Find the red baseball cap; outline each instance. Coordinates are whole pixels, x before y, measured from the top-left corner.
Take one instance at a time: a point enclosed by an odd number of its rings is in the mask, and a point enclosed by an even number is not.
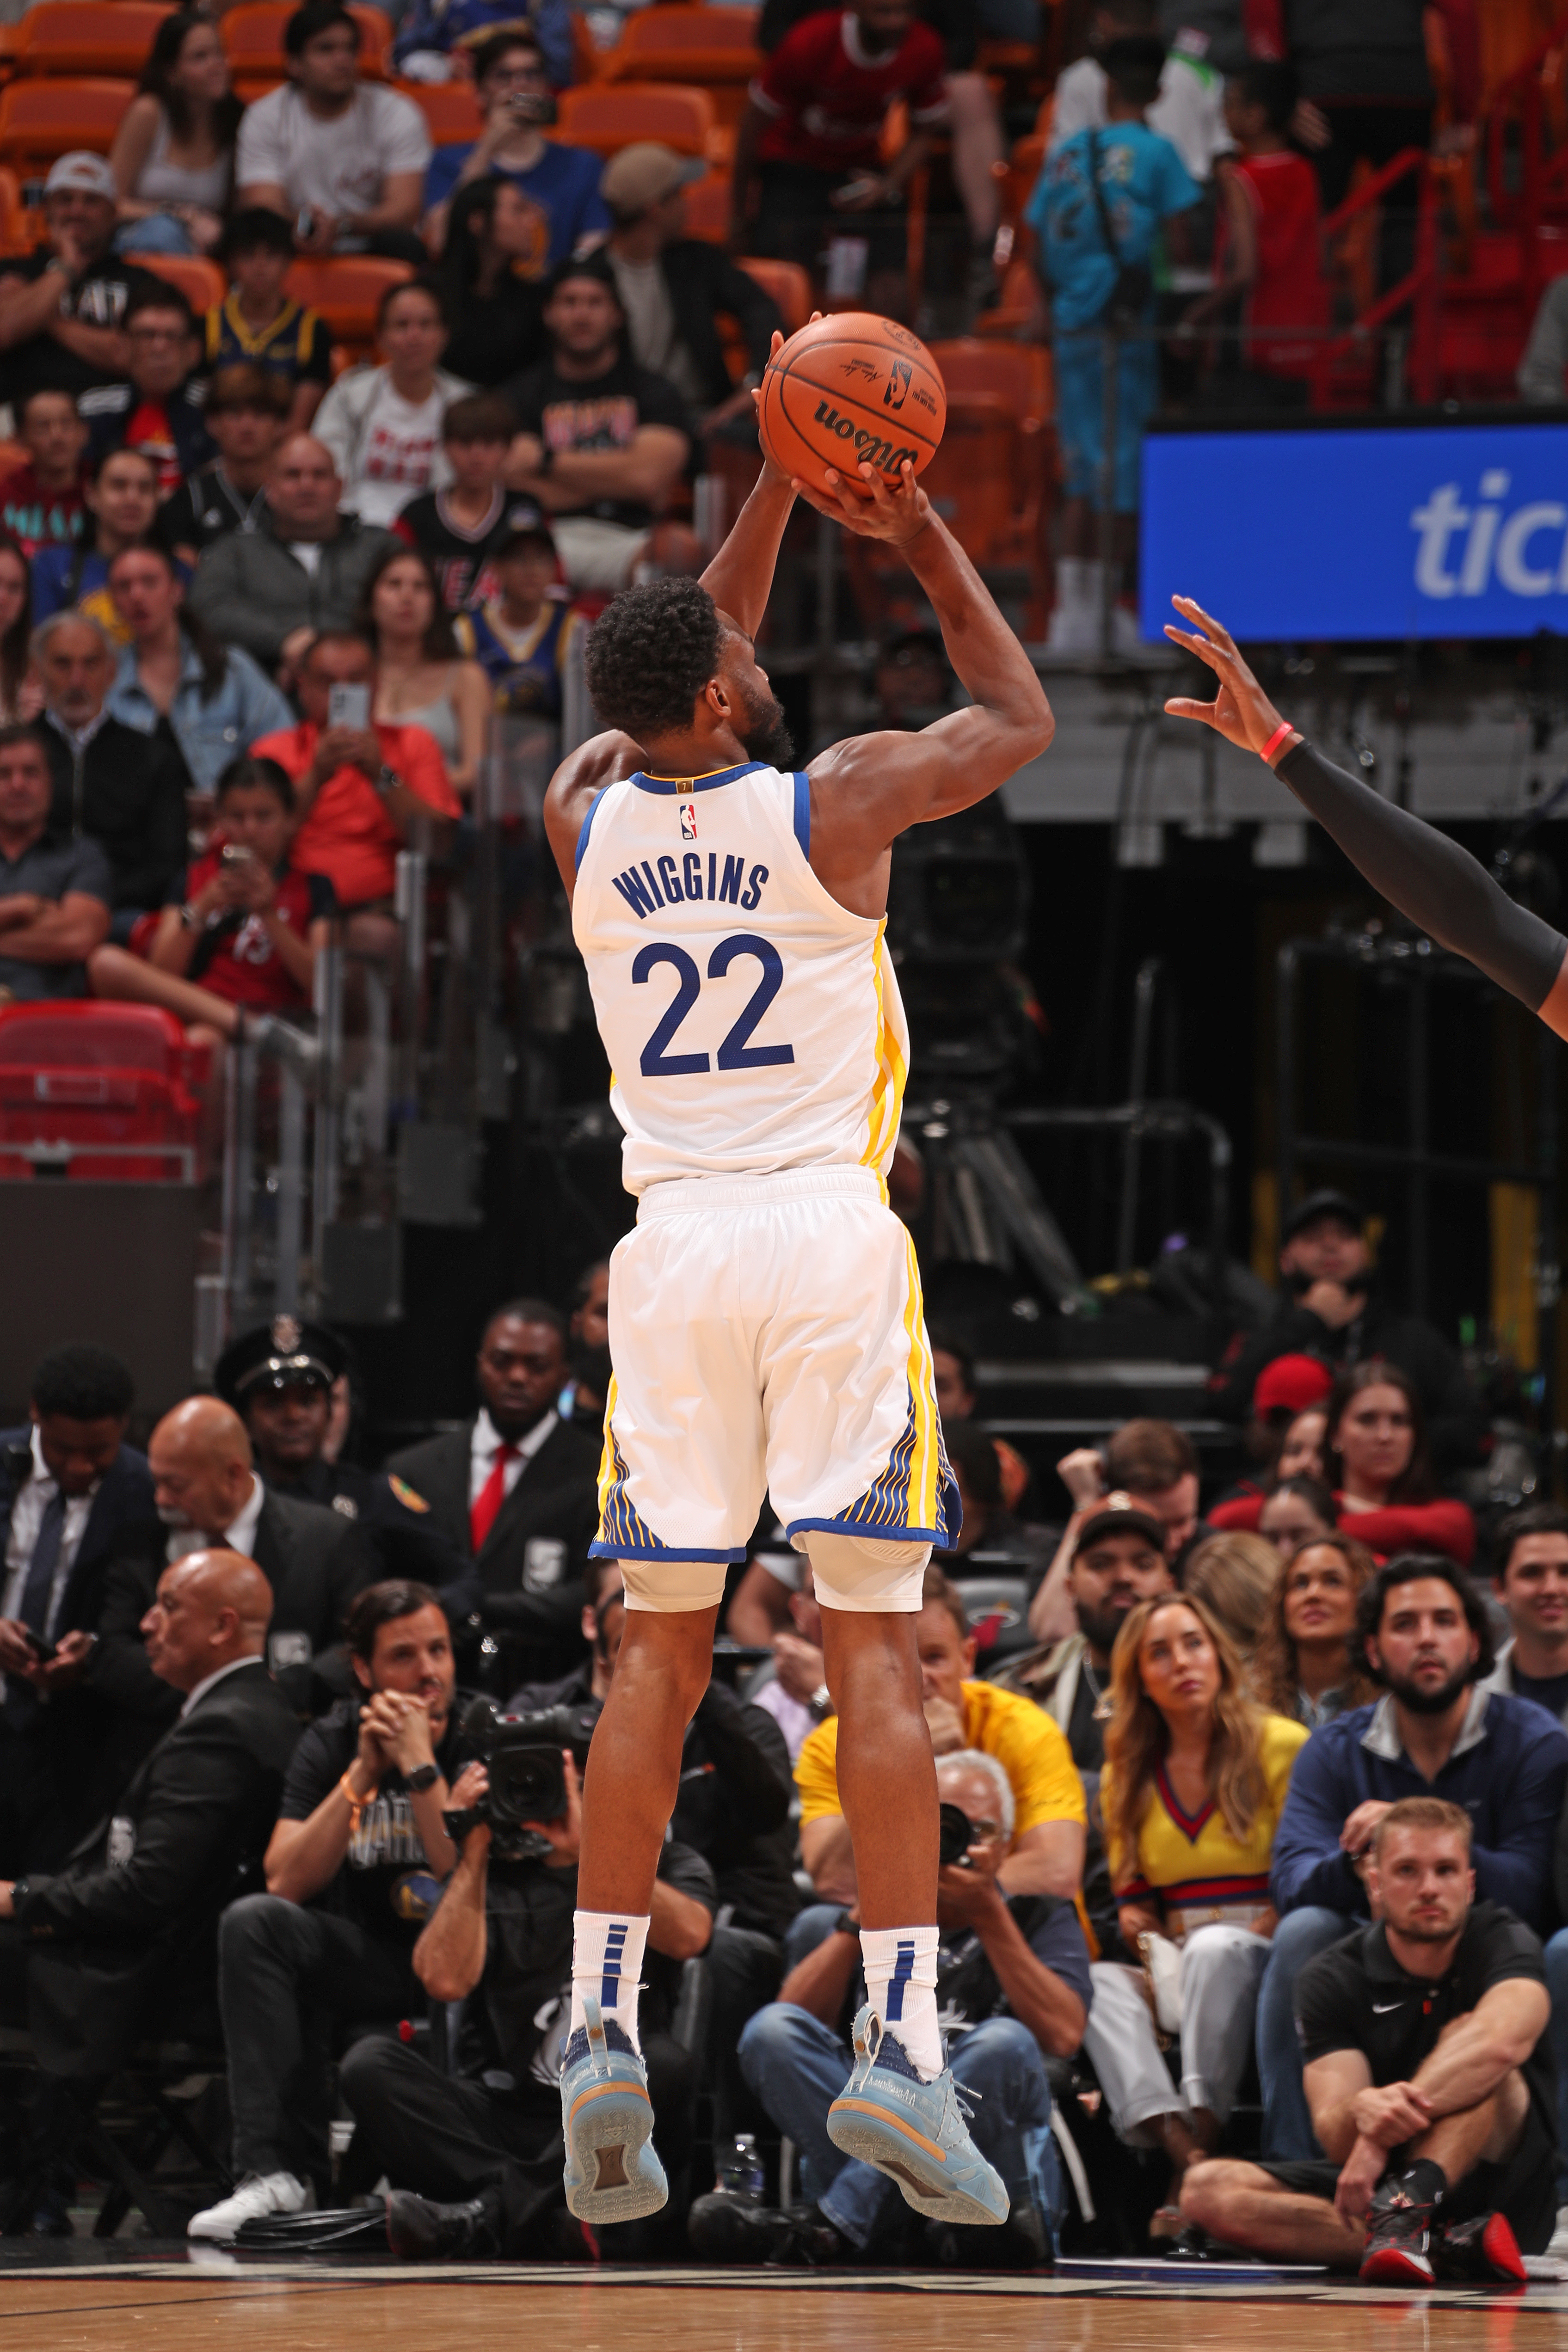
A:
[[[1334,1385],[1331,1372],[1319,1360],[1303,1353],[1289,1353],[1278,1358],[1264,1368],[1256,1383],[1252,1401],[1254,1414],[1261,1417],[1271,1412],[1284,1410],[1296,1414],[1323,1402]]]

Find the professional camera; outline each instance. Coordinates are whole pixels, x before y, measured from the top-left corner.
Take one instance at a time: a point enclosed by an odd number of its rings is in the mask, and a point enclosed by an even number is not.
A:
[[[490,1699],[480,1697],[471,1702],[461,1721],[465,1760],[483,1762],[489,1774],[489,1790],[473,1807],[443,1812],[447,1834],[458,1844],[474,1825],[487,1825],[493,1832],[492,1851],[499,1859],[539,1859],[551,1851],[548,1841],[522,1824],[556,1821],[567,1811],[567,1793],[563,1751],[570,1749],[581,1772],[603,1704],[595,1698],[519,1716],[502,1715]]]
[[[939,1806],[940,1826],[939,1864],[943,1866],[963,1864],[970,1845],[974,1843],[975,1833],[972,1822],[960,1807],[945,1801]]]

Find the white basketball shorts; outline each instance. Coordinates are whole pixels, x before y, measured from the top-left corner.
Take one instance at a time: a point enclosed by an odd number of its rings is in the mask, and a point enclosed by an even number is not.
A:
[[[628,1606],[667,1611],[712,1606],[721,1596],[724,1567],[743,1558],[765,1492],[795,1548],[809,1550],[813,1534],[886,1544],[889,1569],[923,1567],[930,1547],[956,1536],[962,1513],[942,1444],[914,1248],[871,1171],[845,1166],[768,1177],[662,1182],[643,1194],[637,1224],[611,1257],[608,1335],[615,1370],[606,1408],[595,1554],[626,1563]],[[878,1595],[873,1578],[855,1596],[817,1589],[829,1606],[918,1608],[919,1574],[896,1601]],[[842,1542],[820,1547],[842,1559]]]

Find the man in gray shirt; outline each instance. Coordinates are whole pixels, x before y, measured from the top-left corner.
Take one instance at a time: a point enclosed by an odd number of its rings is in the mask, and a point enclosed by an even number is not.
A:
[[[52,777],[45,745],[36,730],[26,726],[0,727],[0,1002],[83,996],[88,992],[87,960],[109,934],[111,883],[107,856],[94,841],[57,835],[49,830]]]

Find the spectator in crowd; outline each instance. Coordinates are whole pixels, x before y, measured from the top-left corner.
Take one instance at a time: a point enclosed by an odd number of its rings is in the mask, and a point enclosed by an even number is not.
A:
[[[1260,1465],[1258,1474],[1242,1477],[1206,1514],[1208,1524],[1216,1528],[1257,1528],[1263,1501],[1279,1478],[1278,1461],[1293,1421],[1306,1410],[1325,1405],[1333,1386],[1334,1374],[1321,1360],[1302,1354],[1275,1358],[1258,1375],[1242,1442],[1250,1459]]]
[[[585,1267],[576,1280],[569,1328],[571,1339],[592,1349],[608,1348],[608,1309],[610,1269],[608,1259],[597,1259]]]
[[[97,842],[57,828],[51,822],[52,779],[45,746],[35,727],[10,726],[0,729],[0,989],[7,1000],[22,1001],[80,997],[88,994],[87,961],[109,932],[112,882],[108,863]]]
[[[267,483],[266,506],[250,529],[226,534],[205,551],[193,589],[191,606],[222,642],[242,644],[266,668],[293,667],[319,633],[350,628],[367,575],[391,542],[389,534],[338,509],[342,486],[332,456],[318,439],[296,433],[277,446]]]
[[[1182,1564],[1181,1589],[1202,1601],[1245,1667],[1253,1655],[1281,1580],[1281,1563],[1278,1548],[1259,1535],[1239,1532],[1207,1536],[1191,1549]]]
[[[391,2251],[405,2261],[500,2252],[514,2257],[590,2253],[581,2228],[563,2212],[559,2073],[567,2035],[572,1931],[582,1820],[578,1768],[568,1759],[562,1811],[552,1819],[525,1824],[549,1841],[548,1859],[518,1861],[482,1822],[465,1836],[458,1864],[415,1949],[414,1968],[431,2002],[464,2004],[450,2073],[443,2074],[407,2045],[388,2038],[365,2038],[350,2052],[339,2074],[342,2092],[368,2146],[368,2163],[395,2184],[386,2204]],[[676,2179],[690,2147],[697,2061],[671,2034],[679,1964],[707,1950],[718,1900],[710,1870],[691,1850],[668,1838],[660,1849],[645,1959],[639,2039],[661,2151]],[[489,1786],[483,1765],[469,1765],[452,1791],[455,1808],[473,1806]]]
[[[581,619],[555,591],[557,561],[553,539],[541,521],[521,523],[496,544],[489,567],[497,591],[478,608],[456,614],[453,633],[459,649],[480,666],[486,675],[494,709],[504,716],[559,720],[563,705],[563,677]]]
[[[1328,1470],[1326,1408],[1313,1408],[1298,1413],[1288,1427],[1276,1468],[1277,1480],[1282,1485],[1298,1476],[1308,1477],[1325,1485]]]
[[[933,1382],[944,1430],[955,1423],[973,1418],[978,1402],[973,1356],[952,1333],[937,1329],[931,1334]],[[1005,1439],[992,1438],[1001,1471],[1003,1503],[1009,1511],[1017,1511],[1030,1486],[1030,1470],[1021,1455]]]
[[[626,584],[643,564],[690,573],[702,568],[701,544],[686,526],[655,519],[682,471],[691,446],[686,405],[672,384],[637,366],[626,349],[626,325],[609,262],[596,255],[563,264],[551,278],[544,319],[551,341],[551,358],[503,387],[521,427],[513,442],[506,477],[510,488],[529,495],[545,511],[568,580],[578,592],[610,592]]]
[[[231,531],[254,530],[264,510],[266,487],[276,449],[286,427],[291,397],[286,379],[249,362],[225,364],[207,381],[205,421],[219,454],[195,469],[163,504],[159,519],[162,540],[193,572],[208,548]]]
[[[0,397],[14,404],[45,385],[78,394],[92,386],[123,380],[129,356],[121,328],[131,293],[158,283],[147,271],[113,252],[119,189],[108,160],[85,151],[72,151],[53,163],[45,182],[44,208],[49,238],[24,259],[7,260],[0,273]]]
[[[165,726],[174,740],[195,791],[210,796],[221,774],[258,736],[290,723],[291,713],[281,693],[242,646],[222,647],[185,607],[185,591],[174,558],[161,547],[147,545],[121,551],[109,566],[108,584],[121,623],[130,632],[106,706],[113,718],[151,740]]]
[[[381,364],[359,363],[336,381],[316,415],[315,434],[334,457],[343,486],[342,503],[365,522],[388,527],[409,499],[430,488],[446,488],[448,478],[440,434],[445,407],[472,388],[438,366],[447,338],[442,298],[431,284],[417,282],[386,289],[378,305],[377,329]]]
[[[1419,1395],[1414,1381],[1392,1364],[1370,1358],[1343,1372],[1329,1402],[1326,1445],[1340,1523],[1384,1556],[1405,1549],[1437,1549],[1450,1554],[1462,1567],[1468,1567],[1475,1545],[1475,1519],[1465,1503],[1435,1495]]]
[[[752,1685],[751,1702],[772,1715],[783,1732],[794,1769],[809,1731],[835,1710],[826,1678],[821,1612],[816,1601],[809,1563],[803,1555],[791,1555],[801,1562],[799,1584],[787,1590],[787,1612],[783,1628],[771,1639],[773,1659],[772,1678]]]
[[[90,461],[84,494],[90,526],[80,541],[42,548],[32,564],[33,618],[37,625],[73,611],[94,621],[117,647],[129,637],[108,593],[108,565],[123,549],[146,543],[157,527],[160,478],[153,453],[142,448],[110,447]]]
[[[1386,1563],[1361,1591],[1355,1640],[1366,1671],[1384,1690],[1375,1705],[1350,1708],[1315,1731],[1296,1771],[1275,1843],[1271,1891],[1281,1921],[1258,2006],[1258,2053],[1265,2105],[1264,2152],[1271,2159],[1301,2159],[1314,2153],[1292,2013],[1295,1989],[1305,1963],[1367,1917],[1366,1856],[1375,1827],[1397,1799],[1427,1793],[1462,1805],[1472,1819],[1477,1891],[1539,1928],[1552,1907],[1552,1855],[1568,1770],[1568,1735],[1530,1701],[1482,1688],[1494,1663],[1488,1611],[1462,1571],[1443,1556],[1409,1554]]]
[[[0,1433],[0,1538],[5,1576],[0,1615],[0,1877],[57,1868],[109,1809],[172,1712],[169,1690],[143,1664],[138,1680],[111,1691],[95,1675],[107,1568],[121,1547],[146,1543],[156,1519],[146,1458],[124,1443],[134,1390],[124,1363],[100,1347],[75,1344],[52,1350],[32,1372],[28,1422]],[[0,747],[0,781],[5,772],[6,752]]]
[[[274,761],[240,756],[217,779],[215,830],[202,854],[184,871],[143,953],[110,945],[98,949],[89,966],[92,992],[99,997],[156,1003],[184,1021],[194,1044],[215,1046],[245,1034],[254,1039],[266,1032],[274,1016],[297,1017],[310,1011],[315,958],[325,942],[336,901],[326,877],[303,873],[289,855],[297,824],[289,779]]]
[[[1172,2165],[1168,2195],[1149,2226],[1153,2238],[1180,2234],[1180,2189],[1187,2167],[1215,2148],[1235,2101],[1251,2051],[1253,2015],[1277,1918],[1269,1898],[1269,1864],[1292,1768],[1308,1733],[1299,1723],[1259,1710],[1245,1695],[1242,1664],[1218,1621],[1199,1598],[1184,1593],[1142,1602],[1128,1618],[1112,1654],[1112,1703],[1100,1794],[1122,1942],[1160,1986],[1159,1961],[1173,1943],[1181,1954],[1172,2011],[1151,2011],[1139,1969],[1107,1961],[1094,1965],[1094,2000],[1084,2038],[1119,2137],[1163,2150]],[[1156,2028],[1181,2035],[1182,2081],[1173,2086],[1156,2038]]]
[[[1076,1633],[1007,1666],[1006,1682],[1035,1698],[1060,1727],[1079,1772],[1099,1774],[1103,1762],[1111,1654],[1118,1633],[1135,1606],[1174,1589],[1164,1550],[1163,1524],[1128,1495],[1110,1494],[1079,1527],[1068,1576],[1068,1591],[1077,1622]]]
[[[541,525],[541,512],[532,501],[510,497],[502,479],[515,425],[509,404],[496,393],[482,393],[452,402],[443,414],[441,433],[450,483],[445,489],[426,491],[405,505],[394,528],[396,536],[426,557],[440,584],[443,602],[448,612],[477,611],[501,593],[494,558],[518,531]],[[552,544],[552,565],[546,587],[555,579]]]
[[[478,385],[494,386],[542,360],[546,351],[540,257],[549,231],[540,210],[509,178],[489,173],[460,187],[451,199],[440,266],[431,280],[440,288],[446,313],[453,327],[446,353],[454,373]]]
[[[32,662],[31,583],[28,561],[16,544],[0,534],[0,724],[32,723],[43,709],[43,689]]]
[[[1233,1342],[1209,1386],[1215,1410],[1236,1423],[1245,1419],[1260,1373],[1278,1356],[1300,1352],[1317,1358],[1337,1372],[1375,1357],[1404,1371],[1417,1391],[1439,1469],[1474,1460],[1484,1431],[1483,1418],[1456,1349],[1425,1319],[1398,1312],[1382,1293],[1364,1234],[1365,1210],[1342,1193],[1324,1190],[1301,1200],[1286,1219],[1279,1265],[1290,1297],[1265,1328]]]
[[[933,1551],[933,1561],[953,1578],[1019,1570],[1032,1582],[1043,1577],[1055,1547],[1052,1532],[1020,1522],[1006,1509],[1003,1500],[1002,1468],[993,1440],[975,1423],[959,1421],[945,1430],[945,1445],[963,1506],[963,1525],[952,1547]]]
[[[74,1854],[58,1872],[0,1884],[0,2014],[31,2032],[35,2057],[46,2078],[66,2078],[87,2101],[145,2037],[210,2016],[216,1913],[259,1867],[299,1727],[264,1662],[271,1593],[253,1563],[222,1549],[202,1549],[163,1570],[142,1625],[148,1665],[187,1702],[124,1790],[87,1850]]]
[[[569,0],[532,0],[526,11],[517,13],[514,0],[416,0],[400,24],[393,52],[398,71],[415,79],[437,82],[461,77],[461,61],[471,63],[500,37],[521,37],[531,47],[537,45],[549,75],[541,87],[564,89],[578,78],[575,33]]]
[[[279,379],[289,389],[285,413],[290,430],[307,432],[332,378],[333,344],[320,314],[287,294],[284,281],[295,257],[293,226],[266,205],[237,210],[226,223],[217,256],[227,271],[231,288],[222,302],[207,310],[205,322],[205,366],[210,376],[245,363]]]
[[[1303,1969],[1296,1995],[1307,2101],[1322,2156],[1277,2164],[1210,2161],[1189,2171],[1183,2195],[1184,2216],[1220,2239],[1270,2259],[1354,2269],[1372,2284],[1423,2287],[1437,2277],[1522,2282],[1527,2274],[1519,2251],[1543,2252],[1553,2227],[1553,2101],[1541,1949],[1532,1933],[1495,1901],[1477,1900],[1470,1819],[1463,1806],[1414,1796],[1387,1810],[1373,1836],[1368,1874],[1375,1880],[1380,1916]]]
[[[160,24],[133,99],[120,121],[109,159],[119,190],[119,251],[209,254],[219,240],[232,192],[236,141],[244,107],[234,93],[217,26],[205,17],[183,11],[173,13]]]
[[[376,667],[375,719],[390,726],[421,728],[437,743],[452,791],[465,803],[473,790],[485,752],[491,694],[487,677],[478,661],[460,654],[432,566],[418,550],[395,543],[382,557],[367,581],[360,617],[362,629],[374,648]]]
[[[542,217],[543,238],[523,257],[525,274],[537,278],[560,267],[584,241],[602,237],[610,229],[610,216],[599,193],[601,162],[590,152],[544,138],[543,128],[556,118],[544,56],[534,36],[514,25],[475,47],[471,60],[477,94],[485,117],[485,130],[477,142],[443,145],[434,152],[426,185],[426,234],[433,249],[440,249],[447,236],[447,206],[458,189],[490,175],[507,178]]]
[[[1531,404],[1562,406],[1568,398],[1565,373],[1568,369],[1568,287],[1562,278],[1552,278],[1544,287],[1538,302],[1528,340],[1516,373],[1516,384],[1521,399]]]
[[[1281,1481],[1263,1501],[1258,1511],[1258,1530],[1279,1549],[1288,1552],[1309,1537],[1330,1535],[1336,1524],[1332,1492],[1319,1479],[1308,1476],[1297,1476]]]
[[[47,545],[73,544],[82,537],[85,522],[83,457],[89,436],[71,394],[62,389],[37,389],[16,402],[15,408],[16,436],[27,453],[27,461],[0,478],[0,524],[30,559]]]
[[[936,1993],[956,2088],[975,2099],[973,2141],[1005,2180],[1011,2206],[1005,2227],[986,2231],[928,2222],[925,2240],[931,2259],[1034,2267],[1052,2261],[1063,2198],[1050,2129],[1051,2094],[1046,2059],[1072,2057],[1081,2040],[1091,1991],[1087,1951],[1074,1906],[1065,1896],[1010,1890],[1005,1877],[1015,1845],[1017,1810],[1013,1780],[993,1754],[963,1748],[937,1760],[938,1798],[964,1816],[969,1838],[962,1859],[938,1871]],[[710,2259],[829,2261],[864,2255],[900,2212],[895,2185],[883,2171],[843,2155],[827,2136],[827,2113],[851,2062],[847,2020],[864,1997],[858,1916],[853,1906],[821,1923],[816,1939],[786,1977],[777,2003],[753,2016],[741,2037],[740,2067],[773,2123],[799,2149],[805,2210],[772,2211],[724,2194],[699,2199],[688,2224],[693,2249]],[[880,2018],[869,2026],[874,2038],[897,2028]]]
[[[414,1948],[458,1857],[442,1820],[456,1777],[462,1711],[447,1622],[434,1591],[418,1582],[382,1581],[359,1592],[346,1620],[355,1690],[302,1734],[289,1765],[279,1816],[265,1853],[266,1888],[229,1906],[219,1923],[219,1994],[226,2053],[237,2189],[189,2221],[190,2238],[228,2244],[247,2221],[300,2210],[328,2189],[331,2038],[333,2025],[390,2023],[420,2013],[424,1998],[412,1967]]]
[[[172,1410],[154,1427],[148,1445],[163,1539],[152,1557],[119,1563],[153,1591],[164,1567],[205,1546],[240,1553],[254,1561],[273,1596],[266,1653],[270,1668],[298,1715],[306,1718],[338,1696],[347,1681],[335,1650],[348,1604],[371,1577],[374,1561],[363,1537],[340,1513],[293,1497],[269,1493],[254,1471],[248,1436],[237,1414],[216,1397],[195,1395]]]
[[[297,250],[312,257],[358,251],[421,264],[426,251],[416,233],[432,145],[424,116],[412,101],[384,84],[360,79],[360,27],[342,0],[307,0],[289,19],[283,35],[289,81],[248,106],[239,129],[236,170],[238,205],[268,207],[294,223]]]
[[[1510,1635],[1499,1653],[1491,1689],[1532,1700],[1568,1727],[1568,1513],[1552,1503],[1533,1503],[1508,1514],[1497,1530],[1492,1554],[1492,1590],[1508,1620]]]
[[[565,1377],[566,1331],[563,1318],[543,1301],[521,1297],[499,1308],[487,1321],[475,1362],[479,1410],[461,1427],[392,1454],[385,1467],[428,1498],[435,1527],[467,1565],[464,1591],[452,1597],[454,1616],[481,1609],[488,1628],[514,1632],[537,1643],[555,1643],[566,1667],[580,1654],[584,1568],[597,1526],[597,1472],[601,1444],[596,1433],[560,1418],[556,1405]]]
[[[126,726],[107,709],[116,658],[103,628],[83,614],[65,612],[46,620],[34,634],[35,657],[47,698],[41,733],[53,779],[52,829],[62,839],[91,842],[108,861],[116,935],[128,937],[136,915],[161,905],[185,856],[184,764],[172,742]]]
[[[1313,1730],[1350,1708],[1372,1704],[1377,1692],[1364,1671],[1356,1629],[1360,1593],[1377,1570],[1373,1553],[1352,1538],[1326,1530],[1307,1535],[1289,1551],[1251,1665],[1251,1684],[1261,1702],[1276,1714],[1293,1717]]]
[[[1058,1726],[1028,1699],[973,1678],[975,1652],[960,1598],[940,1569],[927,1569],[916,1628],[925,1714],[937,1756],[975,1748],[998,1759],[1011,1782],[1016,1806],[1015,1833],[1001,1870],[1006,1893],[1077,1895],[1083,1868],[1085,1811],[1082,1789]],[[840,1805],[837,1774],[837,1717],[829,1717],[805,1740],[795,1774],[801,1794],[801,1855],[820,1901],[836,1905],[856,1900],[855,1869],[848,1828]]]
[[[824,242],[833,235],[861,236],[867,244],[866,308],[897,317],[908,299],[903,279],[905,191],[929,153],[929,133],[949,121],[949,95],[942,40],[930,26],[916,19],[909,0],[857,0],[856,6],[816,11],[794,26],[773,52],[752,89],[737,137],[731,192],[731,249],[786,259],[814,270]],[[884,168],[880,143],[889,108],[901,101],[908,109],[911,135],[893,163]]]
[[[639,142],[624,148],[605,164],[600,189],[614,223],[605,248],[618,295],[630,356],[637,365],[674,384],[706,435],[740,420],[754,443],[752,388],[759,383],[783,319],[770,296],[716,245],[687,236],[684,189],[708,169],[704,159],[683,159],[656,142]],[[732,384],[720,332],[720,315],[732,319],[745,340],[747,369],[739,385]]]
[[[1167,46],[1156,94],[1146,109],[1147,127],[1173,145],[1190,179],[1200,186],[1213,179],[1216,160],[1230,153],[1236,140],[1224,107],[1224,76],[1191,47],[1179,44]],[[1159,37],[1161,29],[1155,0],[1100,0],[1089,19],[1088,52],[1057,76],[1047,151],[1054,152],[1086,129],[1104,130],[1108,125],[1108,77],[1103,58],[1117,39]]]
[[[461,1564],[434,1527],[426,1499],[405,1482],[325,1457],[334,1388],[349,1374],[349,1351],[336,1333],[324,1325],[281,1314],[231,1340],[214,1367],[214,1388],[244,1419],[257,1470],[270,1492],[329,1507],[359,1528],[366,1539],[377,1578],[444,1587],[458,1575]]]
[[[1098,1509],[1108,1493],[1128,1494],[1165,1528],[1165,1555],[1174,1567],[1199,1530],[1199,1473],[1197,1453],[1185,1433],[1168,1422],[1145,1417],[1123,1424],[1102,1452],[1093,1448],[1075,1449],[1056,1465],[1075,1507],[1045,1580],[1030,1601],[1028,1628],[1042,1643],[1064,1639],[1074,1630],[1066,1579],[1087,1515]]]
[[[1213,287],[1188,308],[1177,331],[1187,338],[1214,323],[1240,332],[1223,351],[1220,380],[1225,397],[1240,404],[1304,407],[1330,317],[1330,286],[1324,271],[1318,180],[1311,165],[1289,142],[1297,93],[1293,69],[1283,62],[1253,60],[1225,89],[1226,120],[1239,155],[1224,172],[1225,207],[1220,214]]]
[[[1110,457],[1114,519],[1113,643],[1121,648],[1140,642],[1131,599],[1140,455],[1143,432],[1157,403],[1160,378],[1150,260],[1162,230],[1173,241],[1174,225],[1199,201],[1199,191],[1174,145],[1147,124],[1146,110],[1158,93],[1166,58],[1158,38],[1122,36],[1105,49],[1107,129],[1086,126],[1048,153],[1026,212],[1050,297],[1053,353],[1066,500],[1049,642],[1059,652],[1098,651],[1106,584],[1095,557],[1105,420],[1102,373],[1107,320],[1128,302],[1134,272],[1143,272],[1149,291],[1132,303],[1117,346],[1116,447]]]
[[[372,721],[364,726],[331,725],[329,712],[334,687],[363,687],[373,709],[377,673],[369,641],[351,630],[340,629],[317,635],[297,667],[297,696],[303,717],[298,726],[258,740],[255,756],[276,760],[292,782],[300,826],[292,849],[293,861],[306,873],[322,875],[331,883],[353,942],[369,952],[393,953],[397,935],[393,908],[396,853],[412,837],[439,846],[446,838],[447,822],[461,814],[437,746],[423,728]]]
[[[186,475],[216,454],[204,420],[204,393],[194,374],[200,354],[200,341],[189,305],[178,287],[159,284],[156,290],[135,289],[125,312],[125,333],[129,352],[126,381],[83,393],[79,405],[89,428],[89,463],[115,448],[134,447],[147,455],[155,467],[161,500],[176,489]]]

